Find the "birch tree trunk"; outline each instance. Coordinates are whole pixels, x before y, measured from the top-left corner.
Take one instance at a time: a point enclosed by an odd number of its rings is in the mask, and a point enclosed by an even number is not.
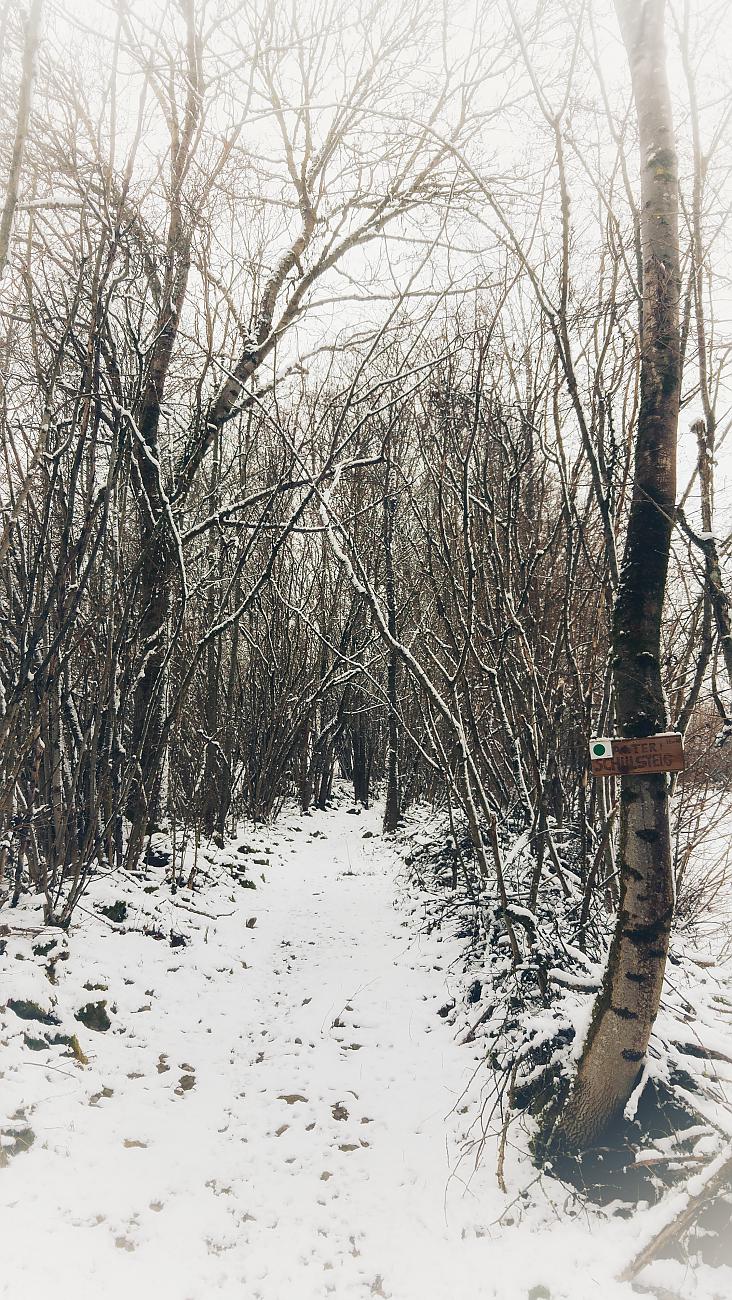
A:
[[[641,340],[641,397],[635,443],[634,481],[624,556],[614,612],[613,655],[617,730],[622,736],[641,737],[663,731],[668,724],[660,668],[661,627],[675,500],[675,469],[680,380],[679,317],[679,263],[677,165],[665,56],[664,24],[665,0],[614,0],[629,61],[638,124],[641,164],[641,226],[643,257],[643,322]],[[574,1085],[548,1140],[551,1151],[580,1151],[593,1145],[621,1114],[640,1077],[661,994],[674,906],[674,893],[668,811],[668,780],[665,774],[621,778],[618,867],[620,874],[619,908],[604,981],[595,1006]]]

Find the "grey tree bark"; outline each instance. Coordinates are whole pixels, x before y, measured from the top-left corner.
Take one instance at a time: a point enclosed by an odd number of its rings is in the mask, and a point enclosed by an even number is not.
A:
[[[635,441],[634,480],[623,563],[614,611],[613,658],[617,729],[622,736],[641,737],[665,730],[667,719],[660,665],[661,627],[676,490],[676,443],[680,392],[678,191],[677,162],[667,73],[664,34],[665,0],[614,0],[629,63],[638,124],[641,164],[641,226],[643,257],[643,322],[641,338],[641,397]],[[593,1145],[622,1113],[640,1077],[661,994],[674,906],[674,889],[669,828],[667,775],[621,778],[618,863],[620,875],[619,908],[605,976],[595,1007],[574,1084],[548,1138],[550,1151],[580,1151]]]
[[[399,769],[398,684],[398,658],[393,646],[389,651],[387,670],[388,727],[386,765],[386,797],[383,828],[386,833],[394,832],[399,824],[401,813]],[[394,529],[397,501],[393,486],[391,456],[389,451],[387,460],[384,507],[385,593],[389,634],[395,641],[397,637],[397,622],[393,554]]]

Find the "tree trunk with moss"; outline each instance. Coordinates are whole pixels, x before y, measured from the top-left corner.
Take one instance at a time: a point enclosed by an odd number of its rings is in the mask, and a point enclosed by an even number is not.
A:
[[[676,450],[680,381],[677,163],[666,67],[664,31],[665,0],[614,0],[630,65],[640,144],[643,265],[643,306],[641,340],[641,397],[635,443],[634,479],[624,557],[614,613],[613,658],[617,731],[625,737],[644,737],[667,729],[667,717],[660,666],[661,624],[675,502]],[[668,809],[668,777],[664,774],[621,778],[618,866],[620,873],[619,909],[605,977],[592,1017],[574,1084],[549,1137],[549,1148],[555,1152],[578,1152],[594,1145],[623,1111],[640,1078],[661,995],[674,905],[674,892]]]

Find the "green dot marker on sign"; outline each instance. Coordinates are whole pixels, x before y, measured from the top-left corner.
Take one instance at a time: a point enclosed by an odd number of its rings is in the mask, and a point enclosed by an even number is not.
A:
[[[605,754],[606,750],[606,746],[603,744],[596,744],[593,748],[593,752],[596,757],[601,757]]]

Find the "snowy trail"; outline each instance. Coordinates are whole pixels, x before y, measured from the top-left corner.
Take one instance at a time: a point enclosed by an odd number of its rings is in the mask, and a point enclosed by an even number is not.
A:
[[[449,1169],[445,1120],[474,1067],[470,1055],[458,1049],[435,1011],[447,997],[440,941],[420,939],[394,907],[393,857],[378,834],[378,812],[354,817],[343,809],[322,816],[288,821],[250,841],[273,847],[258,891],[237,892],[237,906],[211,926],[201,925],[188,948],[173,952],[137,934],[101,934],[78,974],[77,1006],[84,986],[113,991],[121,1033],[85,1034],[86,1071],[64,1060],[50,1072],[18,1065],[18,1100],[29,1105],[20,1080],[46,1075],[32,1108],[37,1142],[2,1178],[5,1268],[0,1293],[28,1296],[140,1295],[173,1300],[202,1300],[203,1296],[298,1297],[387,1295],[433,1297],[455,1294],[444,1203]],[[73,944],[63,989],[73,1002]],[[28,1250],[41,1222],[45,1249]]]
[[[259,1203],[265,1212],[249,1235],[267,1284],[263,1295],[302,1294],[306,1279],[314,1296],[328,1293],[330,1278],[336,1294],[378,1294],[387,1280],[398,1295],[436,1293],[434,1234],[443,1235],[445,1183],[449,1172],[445,1146],[445,1117],[459,1096],[472,1063],[453,1044],[435,1015],[435,999],[445,1000],[445,977],[441,961],[418,947],[393,905],[393,873],[384,869],[385,847],[378,838],[362,838],[367,819],[348,819],[292,857],[287,888],[276,895],[261,935],[259,971],[273,971],[271,1007],[267,1005],[267,977],[262,998],[263,1020],[254,1037],[264,1059],[255,1067],[254,1087],[261,1104]],[[449,1271],[444,1278],[446,1296],[450,1287]]]
[[[219,866],[247,858],[257,891],[226,883],[194,897],[197,912],[186,915],[186,900],[170,902],[170,922],[187,933],[188,946],[172,948],[146,934],[103,929],[90,911],[49,996],[64,1025],[85,1000],[107,997],[113,1026],[106,1034],[78,1030],[90,1064],[83,1066],[64,1056],[35,1061],[6,1025],[0,1094],[6,1115],[25,1116],[37,1136],[33,1146],[0,1170],[1,1295],[23,1300],[122,1300],[286,1300],[370,1300],[466,1300],[472,1296],[508,1300],[583,1300],[599,1285],[609,1300],[633,1294],[612,1281],[617,1259],[615,1229],[593,1245],[585,1225],[545,1214],[511,1228],[491,1226],[507,1205],[495,1182],[495,1146],[466,1191],[458,1158],[462,1124],[476,1115],[475,1095],[464,1119],[462,1096],[477,1066],[472,1050],[458,1047],[437,1012],[448,997],[458,945],[423,933],[395,905],[396,857],[379,834],[380,809],[353,817],[344,806],[311,818],[284,816],[275,828],[242,835],[218,857]],[[4,970],[41,1000],[51,989],[29,959],[30,940],[10,939]],[[129,887],[130,906],[145,896],[138,881]]]

